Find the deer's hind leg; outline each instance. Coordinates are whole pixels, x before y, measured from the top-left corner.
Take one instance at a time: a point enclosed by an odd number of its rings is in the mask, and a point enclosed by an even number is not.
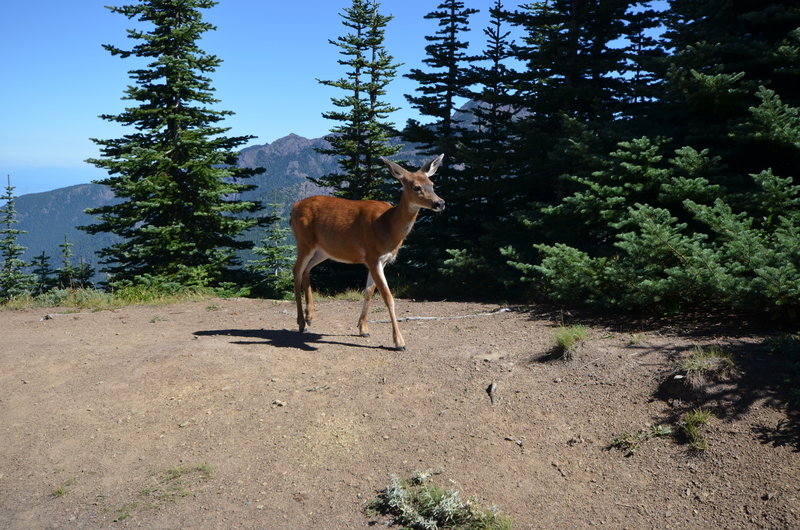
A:
[[[369,310],[370,304],[376,289],[375,283],[370,272],[368,274],[366,286],[364,292],[364,296],[362,308],[358,323],[359,334],[363,337],[369,337],[369,334],[367,322],[367,315]]]
[[[295,299],[297,308],[297,322],[300,332],[304,332],[307,322],[307,320],[303,313],[302,296],[302,292],[307,287],[302,284],[310,281],[307,271],[308,264],[310,263],[314,255],[313,250],[301,250],[298,246],[298,255],[293,270]],[[306,304],[308,307],[310,287],[309,282],[306,293]]]
[[[301,284],[302,289],[305,293],[306,304],[305,317],[305,324],[310,326],[314,316],[315,310],[315,306],[310,279],[310,272],[315,266],[329,258],[329,257],[325,252],[320,249],[316,249],[306,265],[302,273]]]

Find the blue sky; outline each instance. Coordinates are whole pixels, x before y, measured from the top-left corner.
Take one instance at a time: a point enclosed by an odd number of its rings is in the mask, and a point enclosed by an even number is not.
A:
[[[136,27],[136,23],[103,7],[127,3],[107,0],[39,0],[35,2],[0,2],[0,61],[4,74],[0,89],[0,176],[10,175],[16,196],[104,178],[104,173],[83,161],[99,153],[89,138],[115,139],[128,131],[98,118],[99,114],[115,114],[123,109],[122,92],[131,83],[126,72],[135,67],[135,60],[110,56],[100,45],[109,43],[127,49],[135,42],[127,38],[125,29]],[[251,144],[265,144],[291,133],[311,138],[325,135],[333,123],[322,118],[320,113],[331,110],[330,97],[342,95],[339,90],[319,84],[316,79],[338,79],[344,73],[337,63],[338,49],[327,42],[345,33],[339,13],[352,3],[348,0],[298,0],[292,1],[224,0],[205,13],[205,18],[217,26],[217,31],[206,33],[200,47],[225,61],[212,76],[222,108],[237,113],[223,123],[232,129],[229,135],[257,135]],[[380,11],[396,17],[387,27],[385,48],[403,65],[400,75],[422,64],[426,36],[436,31],[435,21],[425,20],[424,15],[434,9],[439,1],[383,0]],[[399,76],[390,86],[386,101],[403,108],[391,116],[397,125],[416,115],[402,95],[414,91],[415,83]],[[491,0],[466,2],[482,11],[472,18],[474,46],[480,47]]]
[[[126,30],[138,24],[103,7],[128,3],[122,0],[39,0],[32,2],[5,0],[0,3],[0,63],[3,73],[0,95],[0,178],[10,174],[16,195],[43,191],[104,178],[104,173],[83,161],[99,154],[91,138],[111,139],[120,137],[129,130],[97,118],[101,114],[118,114],[128,102],[120,100],[130,81],[127,72],[137,66],[136,60],[112,57],[101,44],[113,44],[127,50],[136,42],[127,38]],[[205,18],[218,28],[206,34],[200,44],[204,51],[217,55],[224,61],[212,77],[221,109],[236,112],[223,123],[231,128],[230,135],[256,135],[250,145],[269,143],[292,132],[312,139],[325,135],[333,124],[320,115],[332,109],[330,98],[343,96],[340,90],[318,84],[317,79],[339,79],[345,72],[337,63],[339,49],[328,43],[346,32],[338,13],[351,4],[351,0],[221,0],[217,6],[205,12]],[[390,117],[398,126],[419,115],[407,105],[404,94],[413,93],[417,84],[401,76],[413,68],[422,68],[426,35],[433,34],[439,26],[423,16],[436,8],[440,1],[381,0],[381,12],[396,17],[387,25],[385,46],[398,62],[404,63],[384,100],[401,109]],[[466,0],[467,5],[481,10],[471,17],[470,42],[476,53],[482,48],[492,0]],[[515,7],[518,2],[508,1],[507,7]]]

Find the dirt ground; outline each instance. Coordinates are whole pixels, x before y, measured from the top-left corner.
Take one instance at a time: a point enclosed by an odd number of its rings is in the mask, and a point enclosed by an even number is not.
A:
[[[471,303],[397,301],[400,317],[448,317],[402,321],[408,351],[392,351],[390,325],[373,322],[370,339],[355,336],[359,301],[321,301],[311,332],[296,333],[293,303],[250,299],[213,300],[165,306],[139,306],[107,311],[58,314],[58,309],[0,311],[0,528],[362,528],[385,525],[388,521],[365,514],[365,505],[396,476],[407,477],[418,471],[437,470],[436,483],[499,508],[515,519],[515,528],[800,528],[800,453],[778,388],[785,368],[758,335],[731,321],[734,332],[714,325],[593,324],[586,342],[569,361],[547,359],[560,316],[533,309],[496,312],[500,307]],[[705,396],[689,402],[662,396],[659,390],[677,359],[690,353],[696,345],[718,345],[733,354],[742,372],[733,381],[709,386]],[[677,432],[682,412],[701,404],[713,413],[704,430],[710,449],[696,455],[676,436],[651,438],[632,456],[608,447],[615,435],[664,423]],[[387,316],[377,299],[371,317],[379,321]],[[495,382],[494,405],[486,391]]]

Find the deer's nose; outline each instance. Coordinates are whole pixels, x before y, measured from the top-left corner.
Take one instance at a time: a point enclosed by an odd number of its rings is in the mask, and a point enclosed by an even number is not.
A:
[[[434,201],[432,205],[433,207],[432,209],[437,212],[439,212],[445,209],[445,203],[443,200],[439,199],[439,200]]]

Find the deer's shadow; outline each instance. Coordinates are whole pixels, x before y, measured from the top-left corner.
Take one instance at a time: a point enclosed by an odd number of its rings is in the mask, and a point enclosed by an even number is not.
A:
[[[306,331],[302,333],[294,330],[280,329],[220,329],[216,330],[201,330],[193,333],[195,337],[212,336],[226,336],[232,338],[231,344],[248,345],[259,344],[279,348],[299,349],[305,351],[317,351],[320,344],[327,344],[358,348],[393,351],[395,349],[384,346],[337,340],[338,337],[358,338],[358,335],[334,335],[322,334]]]

